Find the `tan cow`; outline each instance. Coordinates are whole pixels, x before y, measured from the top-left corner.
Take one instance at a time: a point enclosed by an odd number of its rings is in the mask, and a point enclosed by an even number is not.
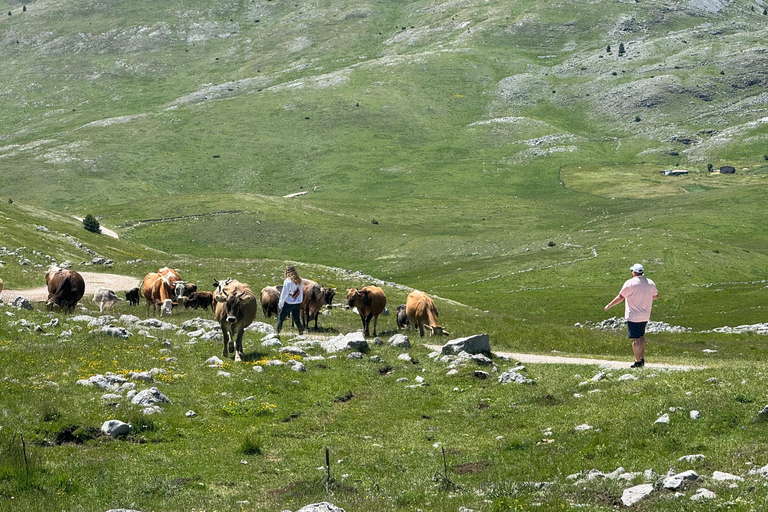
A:
[[[213,282],[216,289],[214,293],[214,313],[221,326],[223,337],[223,350],[222,357],[228,357],[228,351],[234,353],[234,361],[241,361],[243,352],[242,341],[244,329],[253,322],[257,312],[258,306],[256,298],[249,286],[236,280],[228,279],[222,282]]]
[[[275,286],[265,286],[260,293],[260,300],[263,313],[265,317],[269,318],[273,314],[277,315],[279,302],[280,292]]]
[[[377,318],[384,310],[386,306],[386,296],[382,288],[375,286],[367,286],[360,289],[352,288],[348,290],[347,297],[347,308],[356,308],[361,318],[363,324],[364,336],[369,337],[369,330],[370,320],[374,319],[373,335],[376,336]]]
[[[406,302],[406,314],[411,325],[415,328],[418,326],[420,336],[424,337],[424,326],[429,327],[431,336],[450,335],[437,323],[438,312],[433,300],[426,294],[418,290],[415,290],[408,295]]]
[[[158,273],[148,273],[145,277],[142,284],[142,292],[147,304],[147,319],[149,316],[149,310],[151,306],[155,315],[161,306],[167,299],[176,300],[174,288],[167,278]]]
[[[325,304],[323,290],[317,282],[306,279],[302,279],[303,297],[301,308],[301,321],[305,328],[309,329],[309,323],[313,318],[315,321],[315,330],[317,330],[317,324],[318,314]]]

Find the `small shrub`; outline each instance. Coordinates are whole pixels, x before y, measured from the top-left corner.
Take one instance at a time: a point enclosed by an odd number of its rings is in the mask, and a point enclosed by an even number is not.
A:
[[[87,231],[98,234],[101,234],[100,224],[96,218],[92,214],[87,214],[83,220],[83,226]]]
[[[607,53],[610,53],[611,51],[611,46],[609,45],[607,45],[606,50]]]
[[[625,47],[624,47],[623,43],[620,43],[618,51],[618,55],[620,56],[624,55],[625,51]]]
[[[763,156],[764,160],[768,161],[768,154],[764,154]]]
[[[261,455],[263,452],[260,440],[253,434],[249,434],[244,437],[241,443],[239,450],[241,454],[248,455]]]
[[[636,122],[640,122],[641,120],[642,119],[638,116],[636,116],[634,120]]]
[[[708,172],[712,172],[713,168],[713,164],[709,163],[708,162],[707,167]]]
[[[555,242],[551,241],[549,241],[547,245],[549,247],[554,247],[556,245]]]

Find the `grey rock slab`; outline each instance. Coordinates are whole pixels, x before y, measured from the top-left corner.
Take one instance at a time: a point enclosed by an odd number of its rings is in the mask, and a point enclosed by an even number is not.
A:
[[[724,472],[718,471],[714,471],[712,475],[711,479],[717,481],[744,481],[743,477]]]
[[[696,492],[690,499],[693,501],[699,501],[713,499],[717,497],[716,493],[707,489],[703,488],[699,488]]]
[[[365,352],[369,352],[369,346],[362,332],[355,332],[336,336],[321,342],[321,347],[327,352],[331,353],[349,350]]]
[[[297,512],[345,512],[345,510],[328,502],[320,502],[313,504],[307,505],[298,510]]]
[[[112,437],[115,437],[119,435],[125,435],[129,433],[130,429],[130,425],[121,421],[117,420],[106,420],[102,425],[101,430],[106,434]]]
[[[535,381],[524,376],[516,372],[511,371],[507,371],[502,373],[499,377],[498,381],[502,384],[512,383],[525,384],[535,384]]]
[[[404,348],[411,348],[411,343],[409,337],[405,335],[401,334],[397,334],[390,337],[388,341],[389,344],[395,347]]]
[[[642,484],[628,488],[624,490],[621,499],[623,504],[628,507],[634,505],[653,492],[654,488],[652,484]]]
[[[488,334],[480,334],[461,338],[448,341],[442,348],[441,352],[444,354],[457,354],[463,351],[472,354],[483,354],[490,355],[491,351],[490,342]]]
[[[131,403],[145,407],[154,405],[158,403],[172,403],[170,399],[162,393],[156,387],[152,387],[139,392],[132,398]]]

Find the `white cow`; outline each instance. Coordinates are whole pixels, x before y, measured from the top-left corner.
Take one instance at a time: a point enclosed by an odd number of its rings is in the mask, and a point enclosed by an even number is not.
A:
[[[172,299],[166,299],[162,302],[160,314],[161,316],[166,315],[172,315],[173,303]]]
[[[95,292],[93,298],[94,303],[98,304],[101,312],[106,308],[109,309],[115,306],[118,301],[122,301],[124,299],[119,298],[113,290],[103,287],[99,287]]]

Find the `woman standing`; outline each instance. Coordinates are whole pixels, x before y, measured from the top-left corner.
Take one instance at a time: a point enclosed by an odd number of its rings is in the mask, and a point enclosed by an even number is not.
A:
[[[299,275],[294,266],[286,266],[285,274],[285,278],[279,300],[278,309],[279,307],[279,315],[276,330],[279,335],[284,319],[291,313],[293,321],[298,327],[299,335],[303,335],[303,328],[300,317],[301,305],[303,298],[302,280]]]

